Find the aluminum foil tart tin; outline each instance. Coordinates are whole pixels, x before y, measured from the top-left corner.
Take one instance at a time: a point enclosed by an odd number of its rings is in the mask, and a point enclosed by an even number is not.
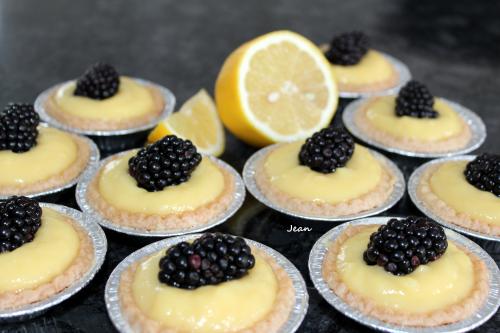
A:
[[[134,236],[153,237],[168,237],[204,231],[214,227],[223,223],[236,213],[243,203],[245,198],[245,187],[240,175],[228,164],[223,161],[212,156],[204,155],[204,158],[209,158],[220,167],[229,172],[233,177],[235,181],[235,187],[232,201],[225,211],[215,218],[210,223],[190,229],[166,230],[156,230],[152,231],[128,227],[119,225],[110,221],[100,214],[87,200],[87,190],[91,182],[97,174],[100,168],[107,164],[111,160],[117,156],[121,156],[131,151],[129,150],[108,157],[100,162],[100,164],[94,168],[90,169],[83,175],[76,188],[76,199],[79,206],[85,214],[88,214],[91,218],[104,227],[118,232]]]
[[[84,130],[73,127],[60,122],[47,113],[45,107],[45,103],[53,91],[62,85],[69,83],[70,81],[63,82],[53,86],[42,92],[36,99],[34,105],[35,109],[43,120],[52,126],[71,132],[91,137],[98,144],[101,149],[109,151],[118,150],[129,149],[142,143],[147,136],[147,132],[155,126],[158,122],[171,114],[174,110],[176,100],[174,95],[169,89],[144,79],[134,78],[135,81],[143,85],[152,87],[160,92],[165,102],[164,108],[159,115],[146,124],[140,126],[127,129],[115,130]]]
[[[44,200],[51,201],[53,197],[57,196],[58,193],[68,189],[76,185],[83,175],[87,170],[92,169],[98,164],[100,157],[99,149],[93,141],[83,136],[81,137],[88,145],[90,149],[89,161],[85,169],[81,172],[79,176],[75,178],[66,184],[43,191],[24,194],[23,195],[28,197],[35,198],[43,198]],[[0,200],[5,200],[13,195],[0,195]],[[50,127],[46,124],[42,123],[38,126],[45,127]]]
[[[330,288],[322,275],[322,265],[330,243],[338,237],[344,230],[350,226],[376,224],[384,224],[390,219],[395,217],[372,217],[349,222],[335,227],[319,238],[311,250],[309,258],[309,269],[311,279],[315,287],[327,302],[340,312],[354,320],[374,329],[387,332],[400,333],[406,332],[411,333],[452,333],[465,332],[473,329],[483,324],[496,313],[500,305],[500,271],[494,260],[479,246],[470,240],[459,234],[451,230],[446,230],[446,234],[448,239],[464,247],[483,261],[486,265],[490,275],[489,280],[489,285],[490,289],[486,300],[482,307],[473,315],[466,319],[452,324],[430,327],[423,327],[401,326],[387,323],[365,314],[347,304],[344,300],[336,295]]]
[[[411,157],[428,158],[434,158],[465,154],[477,149],[486,139],[486,129],[485,125],[479,116],[467,108],[455,102],[442,98],[451,107],[468,125],[471,131],[471,136],[470,140],[466,146],[460,149],[438,152],[432,152],[428,153],[412,151],[388,146],[372,138],[365,132],[356,125],[355,118],[356,112],[361,109],[362,105],[369,99],[361,99],[348,104],[344,110],[342,117],[344,125],[354,136],[370,145],[389,152]]]
[[[107,241],[104,233],[100,226],[79,211],[65,206],[46,203],[40,203],[41,207],[52,209],[60,213],[70,217],[82,227],[90,238],[92,242],[94,251],[94,260],[92,265],[85,274],[69,287],[54,295],[46,299],[29,305],[14,309],[4,310],[0,310],[0,322],[10,322],[26,320],[39,315],[43,313],[52,307],[64,301],[85,287],[94,277],[101,267],[104,261],[107,248]]]
[[[111,320],[118,331],[122,333],[131,333],[135,331],[129,324],[121,308],[119,291],[121,275],[129,266],[138,261],[157,252],[183,241],[191,241],[201,236],[201,234],[190,234],[162,240],[148,245],[138,250],[127,257],[113,270],[106,284],[105,291],[105,299],[107,310]],[[281,328],[279,333],[291,333],[296,331],[302,322],[306,314],[308,306],[308,294],[305,282],[302,276],[296,267],[283,255],[271,248],[253,240],[245,239],[248,244],[264,252],[275,260],[287,273],[292,281],[295,292],[295,301],[291,312],[287,320]]]
[[[415,170],[410,177],[408,183],[408,192],[412,201],[417,207],[421,211],[430,218],[447,227],[454,230],[467,235],[482,239],[494,241],[500,241],[500,237],[498,236],[490,235],[476,231],[448,222],[434,213],[431,209],[427,207],[426,203],[419,198],[417,194],[417,191],[420,180],[425,171],[430,167],[437,164],[448,161],[470,161],[474,159],[475,155],[464,155],[462,156],[457,156],[439,159],[430,161],[422,165]]]
[[[303,219],[312,220],[335,222],[345,221],[370,216],[375,215],[387,210],[396,204],[402,197],[405,191],[405,180],[403,175],[397,165],[381,154],[373,150],[369,150],[377,159],[385,163],[394,175],[396,179],[392,193],[384,204],[378,207],[355,214],[339,216],[323,216],[298,212],[282,206],[268,199],[264,193],[260,189],[255,180],[255,175],[258,170],[259,162],[272,150],[279,144],[275,144],[259,150],[250,157],[245,164],[243,171],[243,178],[248,191],[259,201],[265,205],[277,211],[290,216]]]
[[[402,62],[394,57],[382,52],[376,51],[383,55],[393,66],[398,75],[399,79],[396,85],[392,87],[376,91],[365,92],[351,91],[339,91],[339,97],[349,99],[361,98],[373,96],[388,95],[397,93],[401,87],[409,81],[412,78],[409,68]],[[329,48],[329,43],[325,43],[318,46],[322,52],[326,52]]]

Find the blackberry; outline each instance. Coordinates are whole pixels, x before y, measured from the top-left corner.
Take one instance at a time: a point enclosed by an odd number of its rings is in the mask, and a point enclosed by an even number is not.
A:
[[[243,238],[219,233],[206,233],[192,243],[184,242],[179,243],[169,248],[159,262],[160,270],[158,276],[160,282],[174,287],[186,289],[193,289],[208,285],[214,285],[242,277],[255,265],[255,258],[251,252],[251,248],[248,246]]]
[[[364,261],[369,265],[376,265],[383,266],[385,270],[395,275],[405,275],[411,273],[421,264],[426,264],[439,258],[446,250],[448,245],[446,236],[443,228],[433,221],[428,218],[422,217],[409,217],[404,219],[390,219],[388,223],[379,227],[379,229],[370,236],[370,241],[365,252],[363,254]]]
[[[77,80],[76,87],[74,95],[86,97],[93,99],[100,100],[106,99],[115,95],[118,90],[120,82],[119,75],[113,66],[103,63],[98,62],[87,69],[83,75]]]
[[[28,151],[35,146],[38,133],[37,127],[40,121],[39,115],[35,112],[32,104],[20,103],[9,103],[0,115],[0,150],[10,150],[15,153],[20,153]]]
[[[150,192],[156,191],[160,191],[167,186],[176,185],[185,182],[190,178],[191,174],[201,161],[202,157],[197,151],[195,146],[188,140],[184,140],[173,135],[169,135],[158,141],[144,148],[140,149],[138,153],[129,160],[129,174],[136,179],[138,186],[143,188]]]
[[[314,133],[301,147],[299,155],[299,161],[301,165],[305,165],[315,171],[323,173],[331,173],[335,172],[337,168],[345,166],[348,161],[352,156],[354,151],[354,141],[352,137],[345,129],[341,128],[327,127],[318,132]]]
[[[353,32],[345,33],[335,36],[330,43],[330,48],[326,51],[325,55],[331,64],[345,65],[356,65],[368,51],[369,47],[369,39],[363,32],[355,31]]]
[[[395,110],[397,116],[408,116],[418,118],[435,118],[439,116],[438,112],[433,109],[434,102],[434,98],[426,86],[419,82],[412,79],[401,88],[396,99],[396,106]]]
[[[500,155],[483,153],[467,164],[464,174],[466,179],[470,184],[483,191],[487,191],[492,193],[498,197],[500,197]]]
[[[15,250],[24,244],[33,240],[36,233],[41,225],[41,220],[42,210],[37,201],[23,196],[14,196],[6,200],[0,202],[0,253]]]

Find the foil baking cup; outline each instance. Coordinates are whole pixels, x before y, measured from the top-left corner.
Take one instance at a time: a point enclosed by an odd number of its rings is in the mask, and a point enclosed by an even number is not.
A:
[[[21,194],[24,196],[34,198],[42,198],[48,201],[52,201],[51,198],[58,193],[70,188],[76,185],[83,175],[87,170],[92,169],[98,164],[100,157],[99,149],[93,141],[83,136],[80,136],[90,148],[89,156],[89,160],[87,165],[82,171],[79,176],[76,177],[69,182],[61,186],[55,187],[43,191]],[[18,194],[13,194],[9,195],[0,195],[0,200],[5,200],[9,198],[14,195],[20,195]],[[46,124],[42,123],[38,126],[45,127],[50,127]],[[50,156],[47,157],[50,158]]]
[[[145,124],[132,128],[116,130],[85,130],[73,127],[63,123],[52,117],[45,108],[46,101],[54,91],[61,86],[71,82],[67,81],[51,87],[41,93],[35,100],[34,107],[44,121],[54,127],[62,129],[70,132],[88,136],[92,138],[102,150],[111,151],[119,149],[129,149],[143,143],[146,138],[148,133],[158,122],[167,117],[174,111],[176,100],[172,92],[168,89],[162,86],[146,80],[137,78],[133,78],[137,83],[154,88],[160,93],[165,103],[164,107],[159,115]]]
[[[354,101],[346,106],[342,115],[343,123],[350,133],[359,139],[375,147],[389,152],[411,157],[428,158],[434,158],[465,154],[477,149],[486,139],[486,129],[485,125],[479,116],[467,108],[455,102],[442,98],[440,98],[448,104],[466,123],[469,127],[471,132],[471,138],[465,147],[458,149],[439,152],[428,152],[430,153],[412,151],[388,146],[374,139],[361,129],[357,125],[355,121],[356,114],[369,99],[362,99]]]
[[[265,205],[281,213],[294,217],[310,220],[337,222],[355,219],[375,215],[387,210],[396,204],[402,197],[405,191],[405,180],[403,175],[397,165],[378,152],[370,150],[374,157],[385,164],[396,178],[392,192],[388,199],[380,206],[354,214],[338,216],[329,216],[309,214],[298,212],[278,204],[269,199],[260,189],[255,178],[255,174],[259,172],[258,168],[261,161],[272,150],[279,144],[275,144],[259,150],[250,157],[245,164],[243,171],[243,178],[247,189],[256,199]]]
[[[452,333],[465,332],[473,329],[483,324],[496,313],[500,305],[500,273],[498,267],[493,259],[479,246],[470,240],[459,234],[451,230],[445,230],[448,239],[465,248],[484,262],[487,267],[489,274],[489,292],[487,298],[484,303],[478,311],[469,317],[461,321],[446,325],[426,327],[403,326],[390,324],[363,313],[356,308],[350,306],[343,299],[339,297],[332,291],[323,277],[322,272],[323,263],[330,244],[350,226],[365,225],[379,225],[387,223],[388,220],[395,217],[373,217],[349,222],[335,227],[318,239],[311,251],[309,258],[309,270],[311,279],[315,287],[325,300],[337,310],[346,316],[366,326],[382,331],[396,333]],[[367,283],[369,283],[369,277],[367,277]]]
[[[91,240],[93,246],[94,256],[93,262],[91,266],[85,274],[68,287],[56,294],[44,300],[14,309],[0,310],[0,322],[13,322],[27,320],[43,313],[52,307],[62,302],[78,292],[88,284],[94,277],[101,267],[104,261],[107,248],[107,241],[104,232],[97,223],[93,222],[90,218],[79,211],[65,206],[40,202],[40,206],[44,208],[49,208],[73,219],[79,226],[83,228],[88,236]]]
[[[114,223],[103,216],[95,209],[87,199],[87,191],[90,184],[101,168],[114,158],[124,155],[130,152],[130,150],[110,156],[105,159],[96,167],[88,170],[82,177],[76,188],[76,199],[79,206],[83,212],[87,214],[103,227],[122,233],[134,236],[153,237],[168,237],[204,231],[214,227],[223,223],[237,212],[243,203],[245,198],[245,187],[240,175],[228,164],[223,161],[212,156],[205,155],[202,157],[208,158],[218,166],[230,173],[233,177],[235,183],[234,187],[233,199],[227,208],[210,222],[206,224],[189,229],[163,230],[148,230],[140,229],[124,226]]]
[[[119,293],[121,276],[130,265],[142,260],[151,255],[183,241],[191,241],[201,236],[201,234],[191,234],[162,240],[148,245],[136,251],[123,260],[112,272],[106,284],[105,291],[105,300],[108,313],[111,320],[118,331],[122,333],[133,333],[134,331],[127,320],[121,306]],[[292,282],[295,293],[295,298],[292,310],[287,320],[279,330],[280,333],[288,333],[295,332],[302,322],[307,312],[308,304],[308,294],[305,282],[302,276],[296,267],[284,256],[275,250],[253,240],[245,239],[249,245],[262,251],[271,257],[285,270]]]
[[[472,155],[464,155],[462,156],[457,156],[433,160],[426,163],[417,168],[411,175],[408,182],[408,192],[412,201],[422,213],[439,223],[449,228],[464,234],[482,239],[494,241],[500,241],[500,236],[490,235],[476,231],[457,225],[446,220],[439,216],[430,209],[424,201],[419,198],[417,191],[421,178],[427,169],[432,166],[445,162],[452,161],[465,161],[469,162],[476,157]]]

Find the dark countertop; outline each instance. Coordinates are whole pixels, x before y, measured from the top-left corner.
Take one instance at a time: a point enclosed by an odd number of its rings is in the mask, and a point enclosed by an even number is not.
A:
[[[154,81],[169,87],[176,95],[180,104],[202,87],[212,91],[215,78],[225,57],[241,43],[260,34],[279,29],[291,29],[319,42],[329,41],[335,32],[359,29],[369,34],[375,47],[399,58],[407,64],[416,78],[428,84],[434,94],[462,103],[479,114],[488,126],[488,139],[479,150],[500,153],[499,139],[500,135],[499,97],[500,87],[500,3],[496,2],[411,0],[389,1],[300,1],[190,1],[132,1],[39,1],[18,0],[0,2],[0,106],[12,101],[32,102],[39,92],[55,83],[78,76],[92,62],[103,60],[113,64],[122,72]],[[299,268],[306,280],[310,297],[309,313],[298,332],[360,332],[369,330],[334,310],[316,292],[308,278],[307,261],[310,248],[318,237],[335,225],[321,222],[303,222],[267,209],[249,195],[242,209],[220,229],[251,238],[271,246],[285,255]],[[1,326],[0,332],[113,332],[114,328],[108,318],[103,300],[104,284],[111,271],[124,257],[154,240],[133,238],[107,231],[109,250],[104,266],[95,279],[85,289],[40,317],[29,321]],[[254,150],[228,134],[227,149],[222,158],[240,170]],[[406,194],[403,199],[385,215],[419,214]],[[423,161],[386,154],[402,168],[406,177]],[[498,313],[476,332],[493,332],[500,331],[500,317]],[[478,241],[499,263],[500,259],[500,244]],[[312,226],[312,232],[286,233],[291,224]],[[68,195],[60,203],[74,206],[74,200]]]

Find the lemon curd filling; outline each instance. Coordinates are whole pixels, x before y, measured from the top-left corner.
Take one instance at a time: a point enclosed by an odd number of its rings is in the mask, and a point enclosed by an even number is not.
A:
[[[224,191],[224,176],[219,168],[209,158],[204,157],[201,162],[194,171],[188,181],[180,184],[166,187],[163,190],[155,192],[150,192],[138,186],[136,180],[129,174],[128,167],[128,161],[137,151],[133,151],[119,158],[112,161],[105,166],[100,176],[98,186],[100,193],[108,203],[116,207],[125,211],[136,213],[156,214],[163,215],[193,210],[203,205],[213,201]]]
[[[332,64],[332,70],[335,78],[340,84],[351,85],[360,85],[371,84],[383,81],[390,80],[394,74],[394,71],[392,66],[386,58],[380,53],[374,50],[369,50],[362,58],[360,62],[354,65],[346,66]]]
[[[1,269],[0,280],[0,293],[7,292],[18,292],[25,289],[34,288],[38,286],[51,281],[57,276],[63,273],[71,264],[76,257],[78,253],[80,245],[78,234],[69,223],[65,221],[65,217],[50,209],[43,208],[41,226],[38,230],[33,241],[25,244],[13,251],[0,253],[0,265]]]
[[[500,198],[489,192],[480,190],[468,183],[463,173],[466,167],[467,161],[453,161],[444,163],[437,168],[430,178],[429,182],[432,190],[438,197],[455,210],[460,213],[464,213],[473,218],[495,224],[500,226]]]
[[[416,118],[408,116],[398,117],[395,112],[396,100],[396,96],[385,96],[377,98],[366,110],[366,115],[369,121],[378,129],[399,138],[405,138],[428,142],[443,140],[459,134],[462,130],[462,124],[458,115],[448,104],[441,99],[435,98],[434,108],[440,115],[436,118]]]
[[[472,289],[474,282],[474,274],[472,262],[466,253],[457,248],[452,242],[448,242],[448,247],[444,255],[437,260],[426,265],[421,265],[413,272],[407,275],[401,276],[392,275],[379,266],[369,266],[362,260],[362,255],[369,241],[370,234],[378,229],[374,227],[362,231],[349,239],[342,245],[337,258],[337,266],[342,280],[352,292],[368,298],[379,305],[408,313],[423,313],[445,308],[466,298]]]
[[[299,164],[298,155],[303,142],[296,142],[283,145],[270,153],[264,163],[264,169],[272,185],[278,189],[294,197],[308,201],[335,204],[348,201],[366,194],[376,187],[382,177],[382,168],[380,164],[364,146],[356,145],[352,156],[345,166],[337,169],[334,173],[326,174],[313,171],[308,167]]]
[[[139,117],[154,111],[155,107],[154,99],[149,89],[143,85],[130,78],[121,76],[118,92],[112,97],[102,100],[95,100],[90,98],[79,96],[75,96],[74,93],[76,86],[76,82],[72,81],[60,87],[55,96],[55,102],[63,111],[78,117],[97,120],[109,120],[131,118]]]
[[[64,171],[77,159],[78,149],[77,145],[69,134],[53,128],[39,127],[39,134],[37,140],[37,144],[27,152],[19,153],[15,153],[9,150],[0,151],[0,186],[9,186],[29,184],[45,180]]]
[[[256,261],[255,266],[242,278],[222,283],[215,286],[205,286],[192,290],[180,289],[163,284],[158,281],[159,261],[163,255],[163,251],[154,255],[139,265],[132,282],[132,293],[135,301],[139,308],[151,318],[169,328],[184,332],[230,332],[242,330],[251,326],[265,317],[272,309],[278,289],[278,282],[270,265],[262,258],[254,254]]]

